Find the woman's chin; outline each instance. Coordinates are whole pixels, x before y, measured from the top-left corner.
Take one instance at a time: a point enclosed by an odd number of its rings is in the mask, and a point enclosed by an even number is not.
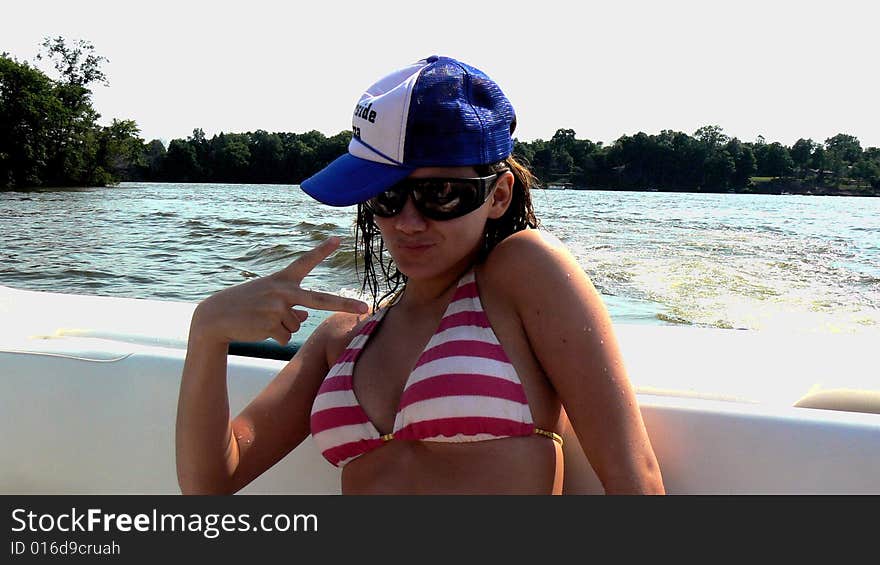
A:
[[[438,272],[436,265],[424,264],[418,264],[408,261],[395,261],[395,265],[398,270],[409,279],[420,279],[429,278],[437,274]]]
[[[415,260],[412,258],[395,258],[395,267],[410,280],[427,279],[441,275],[444,271],[444,264],[436,260]]]

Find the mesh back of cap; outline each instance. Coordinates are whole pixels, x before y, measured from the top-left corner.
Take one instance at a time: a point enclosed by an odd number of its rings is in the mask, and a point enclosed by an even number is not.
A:
[[[508,157],[513,147],[511,132],[515,117],[513,108],[497,84],[479,70],[457,61],[441,58],[422,72],[413,90],[404,149],[404,162],[410,166],[457,166],[493,163]]]

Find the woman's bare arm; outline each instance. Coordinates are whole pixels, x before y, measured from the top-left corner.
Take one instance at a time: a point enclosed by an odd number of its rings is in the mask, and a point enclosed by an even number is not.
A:
[[[310,406],[327,368],[327,333],[333,326],[325,321],[306,342],[294,357],[237,418],[230,422],[225,356],[231,341],[256,341],[272,337],[285,345],[305,318],[306,312],[293,307],[298,305],[327,310],[363,313],[368,306],[360,301],[302,289],[299,284],[308,273],[339,245],[338,239],[332,238],[272,275],[229,288],[208,298],[197,307],[193,316],[179,394],[176,430],[176,459],[179,484],[183,493],[229,493],[237,491],[262,473],[302,441],[308,433]]]
[[[635,394],[627,374],[610,318],[599,295],[586,274],[573,257],[561,244],[549,242],[538,230],[526,230],[507,238],[494,249],[487,264],[501,273],[507,273],[505,286],[517,309],[535,354],[560,398],[586,455],[607,493],[664,493],[664,488],[659,467],[643,422]]]
[[[323,377],[327,373],[326,350],[326,333],[323,323],[299,349],[294,357],[236,418],[230,421],[226,374],[226,349],[210,343],[200,343],[198,338],[191,338],[180,391],[176,431],[177,471],[179,484],[183,494],[228,494],[236,492],[262,474],[302,442],[309,433],[309,415],[312,402]]]

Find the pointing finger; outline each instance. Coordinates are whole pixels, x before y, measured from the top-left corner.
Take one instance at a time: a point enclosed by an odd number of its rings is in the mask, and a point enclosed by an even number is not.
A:
[[[340,237],[334,236],[327,239],[314,248],[303,254],[279,272],[282,276],[298,282],[302,280],[305,276],[334,251],[340,246]]]
[[[333,294],[315,291],[309,291],[303,290],[299,295],[298,304],[311,308],[321,310],[347,312],[357,314],[362,314],[369,311],[369,307],[366,303],[359,300],[338,296]]]

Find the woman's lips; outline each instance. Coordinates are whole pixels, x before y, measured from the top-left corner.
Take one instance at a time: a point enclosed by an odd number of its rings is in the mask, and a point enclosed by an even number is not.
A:
[[[412,252],[417,252],[424,251],[428,249],[433,246],[433,243],[411,242],[407,242],[405,243],[399,243],[398,247],[402,250]]]

